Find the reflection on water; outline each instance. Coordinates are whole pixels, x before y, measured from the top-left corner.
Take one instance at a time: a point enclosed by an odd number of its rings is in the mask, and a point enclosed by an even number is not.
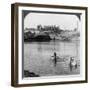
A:
[[[78,66],[78,68],[73,70],[72,73],[70,70],[68,65],[69,63],[69,59],[71,56],[75,57],[75,58],[79,63],[80,59],[80,49],[79,51],[80,45],[80,41],[72,41],[68,42],[62,41],[52,41],[48,42],[30,42],[26,43],[25,41],[24,46],[24,70],[29,70],[27,71],[33,72],[41,76],[62,75],[78,74],[80,73],[80,66]],[[65,59],[65,61],[64,62],[60,62],[60,59],[57,63],[56,68],[54,65],[52,59],[52,57],[54,53],[55,51],[59,57],[64,57]]]

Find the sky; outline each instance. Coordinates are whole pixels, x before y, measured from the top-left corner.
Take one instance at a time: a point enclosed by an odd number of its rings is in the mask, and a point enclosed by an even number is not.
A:
[[[56,25],[60,27],[60,28],[66,30],[64,29],[69,30],[75,30],[73,29],[77,28],[77,21],[79,25],[80,22],[77,16],[76,15],[64,14],[53,14],[47,13],[49,14],[41,13],[30,13],[28,14],[27,15],[24,19],[24,29],[27,28],[36,28],[37,26],[37,25],[41,24],[42,26],[46,25],[44,26],[49,25]]]

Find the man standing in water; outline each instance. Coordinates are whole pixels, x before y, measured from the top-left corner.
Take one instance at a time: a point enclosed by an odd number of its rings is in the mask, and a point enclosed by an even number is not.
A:
[[[55,51],[53,57],[52,55],[53,58],[52,59],[55,67],[56,67],[57,61],[59,58],[56,53]]]
[[[55,51],[54,54],[54,60],[53,58],[54,62],[55,67],[57,63],[57,56]]]
[[[70,57],[70,61],[69,66],[70,66],[70,70],[71,72],[74,66],[76,70],[77,68],[77,63],[75,59],[73,58],[75,57]]]

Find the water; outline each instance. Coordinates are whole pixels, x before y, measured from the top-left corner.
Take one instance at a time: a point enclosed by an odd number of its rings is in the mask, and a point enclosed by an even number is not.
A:
[[[24,70],[29,70],[27,71],[34,72],[34,73],[39,75],[42,76],[51,76],[60,75],[64,75],[79,74],[80,72],[80,68],[79,64],[80,60],[80,41],[60,41],[56,40],[58,41],[53,42],[55,41],[45,42],[24,42]],[[72,57],[73,56],[78,62],[78,67],[76,70],[74,67],[72,71],[70,71],[69,64],[70,57]],[[53,57],[54,52],[56,52],[57,56],[59,56],[61,59],[57,61],[56,67],[54,64],[53,59],[52,55]],[[64,58],[64,61],[62,61],[63,59],[61,58]]]

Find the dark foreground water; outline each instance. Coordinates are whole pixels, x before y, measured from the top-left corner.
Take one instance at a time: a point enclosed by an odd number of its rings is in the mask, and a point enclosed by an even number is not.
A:
[[[29,72],[33,72],[38,75],[43,76],[49,76],[62,75],[66,75],[79,74],[80,72],[80,49],[79,51],[80,47],[80,41],[57,41],[53,42],[55,41],[51,41],[49,42],[28,42],[26,43],[25,41],[24,46],[24,70],[28,70]],[[70,57],[74,57],[78,63],[78,65],[77,69],[73,68],[71,72],[70,69],[69,65]],[[57,56],[61,58],[62,59],[58,59],[56,65],[56,67],[53,61],[53,57],[52,57],[55,51],[57,55]],[[64,62],[63,60],[64,58]]]

